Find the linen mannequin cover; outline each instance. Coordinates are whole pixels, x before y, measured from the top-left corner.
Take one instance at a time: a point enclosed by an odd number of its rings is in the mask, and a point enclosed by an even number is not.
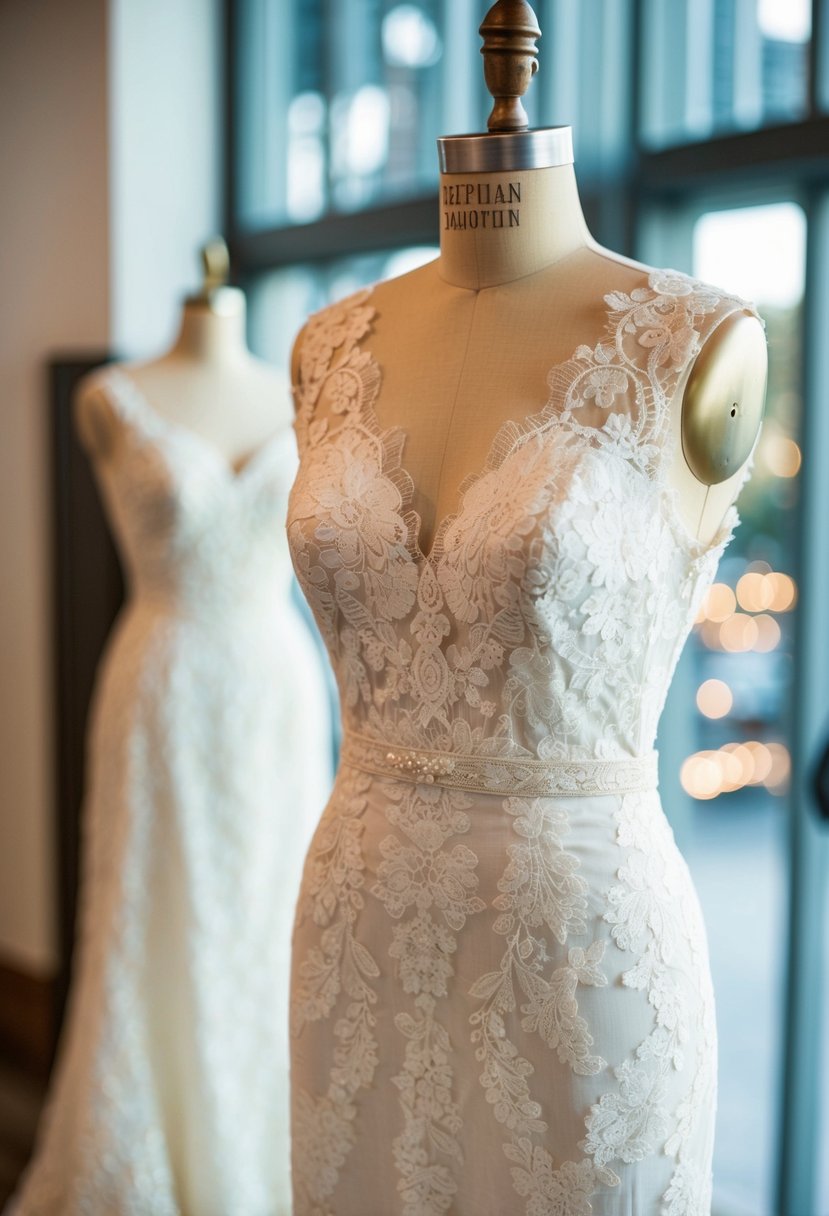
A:
[[[109,368],[85,381],[84,394],[95,394],[120,436],[114,452],[96,471],[129,577],[131,596],[115,627],[100,669],[92,715],[79,933],[73,990],[58,1065],[34,1159],[10,1211],[20,1216],[284,1216],[290,1212],[288,1121],[288,982],[291,921],[304,853],[328,790],[327,695],[315,647],[290,598],[291,566],[283,536],[287,496],[297,463],[291,429],[281,428],[237,473],[209,442],[156,414],[124,371]]]
[[[424,553],[405,458],[406,430],[382,427],[383,370],[372,355],[372,334],[382,314],[383,287],[364,291],[311,317],[300,341],[296,390],[300,465],[289,503],[289,538],[294,564],[330,652],[339,684],[345,736],[337,780],[306,860],[295,925],[292,973],[292,1131],[295,1216],[589,1216],[701,1216],[709,1214],[716,1083],[716,1031],[704,926],[693,886],[660,804],[653,747],[659,718],[680,651],[738,517],[732,506],[711,543],[697,542],[682,520],[668,474],[674,459],[670,410],[705,339],[745,302],[677,272],[642,269],[635,286],[605,296],[605,332],[593,333],[549,374],[549,396],[534,415],[499,427],[485,467],[462,486],[459,509],[439,525],[430,552]]]

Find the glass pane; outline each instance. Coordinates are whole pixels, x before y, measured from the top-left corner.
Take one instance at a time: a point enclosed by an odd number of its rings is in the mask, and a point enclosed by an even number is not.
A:
[[[239,61],[236,73],[239,116],[237,172],[240,218],[247,225],[311,222],[330,210],[352,210],[377,200],[426,189],[437,180],[435,137],[441,132],[444,107],[444,51],[439,0],[398,3],[393,0],[338,0],[333,6],[318,0],[245,0],[236,7]],[[447,89],[448,100],[456,99],[457,90]]]
[[[435,258],[438,253],[437,247],[419,246],[343,259],[321,266],[295,266],[259,275],[249,293],[249,338],[251,350],[289,374],[291,348],[297,333],[311,313],[370,284],[405,273]]]
[[[824,933],[824,955],[822,972],[824,981],[821,1008],[824,1012],[824,1030],[822,1047],[821,1076],[821,1098],[822,1104],[820,1129],[818,1143],[818,1153],[817,1210],[823,1215],[829,1216],[829,933]],[[829,925],[829,883],[827,883],[825,893],[825,902],[824,925]]]
[[[716,132],[746,129],[802,118],[807,112],[811,29],[811,0],[671,0],[645,0],[643,67],[643,141],[652,146],[663,146],[706,138]]]
[[[829,111],[829,0],[817,0],[819,8],[819,26],[816,32],[818,38],[816,70],[818,74],[816,94],[816,102],[818,107],[825,111]],[[829,1216],[829,1203],[827,1203],[826,1212]]]
[[[693,273],[755,301],[766,321],[771,363],[767,413],[751,479],[740,498],[741,525],[725,555],[683,657],[665,717],[668,745],[659,749],[674,760],[665,781],[666,803],[697,885],[708,928],[717,1004],[720,1047],[720,1089],[715,1156],[715,1210],[735,1216],[767,1216],[772,1210],[777,1143],[787,916],[789,732],[789,702],[797,596],[796,573],[790,563],[797,518],[799,450],[801,308],[804,282],[805,216],[796,204],[783,204],[704,213],[693,229]]]

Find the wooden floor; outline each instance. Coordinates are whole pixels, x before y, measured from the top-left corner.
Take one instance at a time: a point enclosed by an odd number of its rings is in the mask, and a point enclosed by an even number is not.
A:
[[[0,1060],[0,1210],[12,1192],[16,1181],[28,1159],[43,1098],[44,1086],[42,1082],[35,1081],[26,1073],[16,1071]]]

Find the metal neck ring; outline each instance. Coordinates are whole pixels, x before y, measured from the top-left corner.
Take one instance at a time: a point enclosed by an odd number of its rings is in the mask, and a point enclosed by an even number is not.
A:
[[[461,174],[491,172],[507,172],[554,167],[574,163],[572,127],[562,126],[517,132],[458,135],[442,137],[437,140],[440,172],[444,174]]]

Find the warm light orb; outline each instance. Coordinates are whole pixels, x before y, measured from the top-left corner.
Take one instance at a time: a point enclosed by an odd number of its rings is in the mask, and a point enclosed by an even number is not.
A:
[[[749,571],[738,580],[736,588],[736,598],[741,608],[751,612],[761,612],[770,608],[774,597],[774,586],[770,583],[765,574],[755,571]]]
[[[771,572],[766,577],[772,588],[772,598],[767,607],[772,611],[779,613],[789,611],[795,606],[797,598],[797,589],[793,579],[789,575],[778,572]]]
[[[700,632],[700,636],[703,643],[707,648],[714,650],[721,650],[719,634],[720,627],[718,623],[708,620],[704,620],[701,625]]]
[[[723,793],[734,792],[748,786],[765,786],[773,795],[785,794],[790,775],[791,761],[789,753],[785,746],[779,743],[766,744],[756,740],[749,740],[744,742],[728,742],[717,750],[700,751],[686,758],[680,770],[680,782],[685,792],[697,800],[710,800]]]
[[[709,589],[703,601],[702,610],[705,619],[716,622],[724,622],[736,609],[736,598],[734,592],[726,583],[714,583]]]
[[[758,632],[753,648],[756,652],[767,653],[774,650],[781,642],[781,629],[777,621],[770,615],[763,613],[753,618]]]
[[[719,626],[719,641],[722,648],[727,652],[738,653],[753,649],[759,635],[758,627],[754,618],[744,613],[735,612]]]
[[[735,745],[729,752],[733,764],[738,769],[734,782],[735,788],[739,788],[751,782],[754,774],[754,757],[752,751],[745,744],[741,743]]]
[[[718,719],[728,715],[733,705],[733,695],[731,689],[724,681],[712,678],[703,682],[697,690],[696,701],[697,706],[701,713],[710,719]]]
[[[782,478],[791,478],[796,476],[800,469],[802,461],[801,451],[797,443],[789,437],[781,433],[770,432],[762,445],[763,459],[770,472],[775,476]]]
[[[773,761],[772,753],[766,745],[758,741],[747,741],[744,746],[751,752],[753,763],[753,771],[749,780],[751,784],[762,784],[771,773]]]
[[[714,758],[715,753],[701,752],[686,758],[680,771],[680,782],[687,793],[696,799],[707,800],[716,797],[722,790],[722,774],[720,766]]]
[[[749,750],[742,744],[732,743],[723,746],[715,755],[720,767],[722,778],[722,792],[733,792],[746,784],[753,770],[753,758]]]
[[[783,744],[772,742],[767,745],[771,758],[771,766],[768,774],[764,781],[764,785],[773,794],[780,795],[786,792],[791,770],[791,759],[789,751]]]

